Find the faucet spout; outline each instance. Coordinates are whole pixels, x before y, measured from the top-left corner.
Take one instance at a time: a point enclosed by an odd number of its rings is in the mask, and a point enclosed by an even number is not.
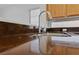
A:
[[[39,33],[41,33],[42,28],[40,24],[41,24],[41,22],[40,18],[43,13],[47,13],[47,14],[50,20],[51,18],[52,20],[52,16],[50,12],[48,11],[42,11],[41,13],[40,11],[39,18],[39,24],[38,22]],[[44,29],[45,31],[45,28]]]

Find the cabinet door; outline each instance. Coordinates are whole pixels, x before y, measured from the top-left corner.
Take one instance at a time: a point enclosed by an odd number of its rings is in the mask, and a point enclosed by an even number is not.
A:
[[[47,7],[47,11],[51,12],[53,18],[54,17],[62,17],[66,16],[66,5],[64,4],[48,4]]]
[[[79,16],[79,4],[68,4],[66,5],[67,9],[67,16]]]

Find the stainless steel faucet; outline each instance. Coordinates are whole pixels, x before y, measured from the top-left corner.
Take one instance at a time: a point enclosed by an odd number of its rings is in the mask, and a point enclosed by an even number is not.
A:
[[[40,18],[43,13],[47,13],[50,20],[51,18],[52,20],[52,16],[50,12],[48,11],[42,11],[41,13],[40,11],[39,18],[39,24],[38,22],[39,33],[41,33],[42,28],[40,24],[41,24],[41,22]],[[46,29],[44,28],[43,28],[44,30]]]

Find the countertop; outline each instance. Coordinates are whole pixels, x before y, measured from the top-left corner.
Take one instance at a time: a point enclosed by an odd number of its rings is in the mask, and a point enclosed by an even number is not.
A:
[[[68,47],[79,48],[79,35],[74,34],[70,34],[72,35],[67,37],[62,34],[58,33],[60,34],[56,33],[51,34],[53,33],[46,33],[48,34],[45,33],[41,35],[39,35],[39,36],[42,42],[43,38],[47,37],[45,38],[48,39],[52,42],[50,43],[53,44],[60,45]],[[45,41],[45,40],[44,39],[44,41]]]
[[[54,44],[64,46],[68,47],[79,48],[79,36],[77,35],[78,36],[66,37],[52,37],[54,36],[51,37],[52,41],[51,39],[53,45],[54,42]]]
[[[18,46],[25,43],[33,40],[30,36],[33,34],[26,35],[28,34],[17,34],[15,35],[11,35],[1,36],[0,39],[0,52],[6,51],[7,50]]]
[[[15,47],[19,46],[25,43],[32,42],[31,45],[31,49],[36,52],[37,51],[37,53],[39,49],[39,45],[38,47],[39,43],[38,38],[35,38],[37,39],[30,37],[33,35],[37,35],[33,33],[28,33],[26,34],[21,34],[11,35],[1,36],[0,39],[0,52],[7,51],[5,50],[11,49]],[[51,35],[52,36],[46,35],[41,35],[43,36],[39,36],[41,40],[41,44],[40,42],[41,46],[41,48],[43,52],[46,52],[47,48],[46,50],[47,45],[46,47],[48,39],[50,39],[52,44],[54,44],[64,46],[70,47],[79,48],[79,36],[78,35],[74,36],[74,35],[71,37],[58,37]],[[36,48],[37,50],[35,50]]]
[[[67,37],[62,34],[52,33],[54,34],[51,33],[46,34],[40,35],[41,42],[43,39],[43,37],[47,37],[45,38],[48,39],[51,41],[51,45],[52,44],[60,45],[68,47],[79,48],[79,35],[71,33],[71,34],[72,35]],[[41,39],[41,37],[42,37],[42,38]]]

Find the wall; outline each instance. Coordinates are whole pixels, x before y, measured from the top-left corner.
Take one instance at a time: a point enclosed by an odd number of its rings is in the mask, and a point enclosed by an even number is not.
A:
[[[29,25],[29,10],[36,8],[41,8],[39,9],[43,10],[45,9],[45,5],[41,4],[25,4],[19,5],[21,4],[15,5],[17,4],[13,5],[10,5],[6,4],[8,5],[3,4],[5,5],[0,5],[1,9],[0,10],[0,21],[10,22],[13,23],[17,23],[22,24]]]
[[[30,22],[31,26],[36,26],[37,28],[40,24],[41,27],[46,27],[47,25],[46,17],[46,13],[45,12],[43,13],[40,12],[44,11],[38,8],[34,9],[33,8],[30,12],[30,16],[31,14],[30,18]],[[40,15],[40,16],[39,17],[39,15]]]
[[[56,28],[62,27],[60,28],[65,27],[79,27],[79,17],[72,17],[74,18],[67,19],[63,19],[62,21],[58,21],[54,22],[52,20],[51,27]],[[66,20],[67,21],[65,21],[65,20]],[[63,20],[64,20],[64,21],[63,21]]]

